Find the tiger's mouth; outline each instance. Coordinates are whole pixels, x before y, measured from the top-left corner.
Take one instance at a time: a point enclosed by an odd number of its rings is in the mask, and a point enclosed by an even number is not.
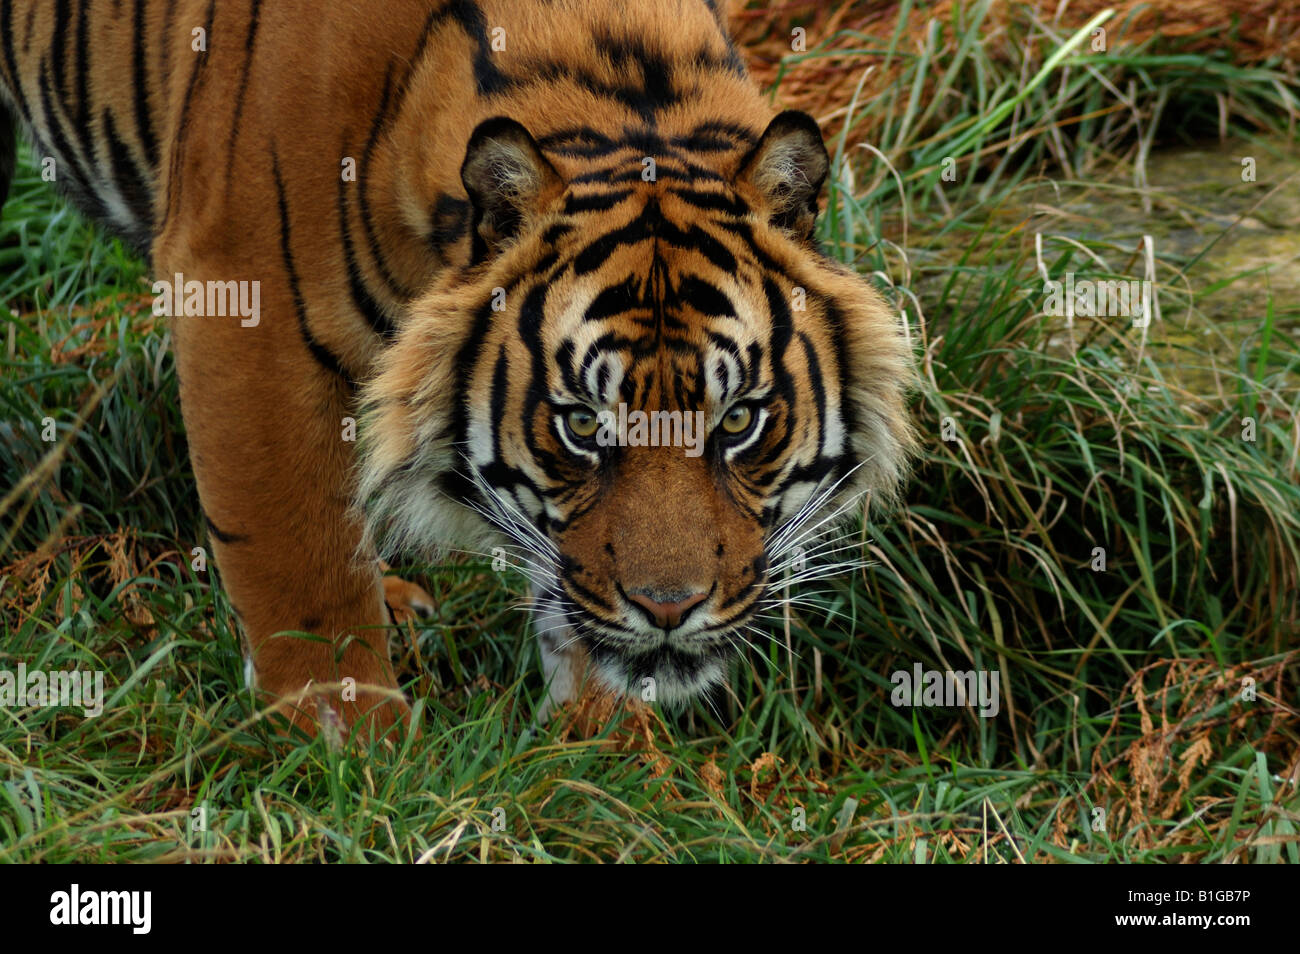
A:
[[[588,653],[594,675],[610,688],[635,698],[669,707],[680,707],[725,679],[727,665],[735,650],[726,638],[700,645],[686,644],[674,645],[666,639],[656,645],[619,645],[598,634],[580,631],[578,638]]]
[[[569,603],[573,637],[587,652],[593,675],[608,688],[618,693],[671,708],[679,708],[725,680],[728,665],[746,641],[740,632],[753,615],[757,603],[725,620],[709,623],[699,619],[693,628],[667,631],[636,632],[623,627],[612,627],[570,598]]]

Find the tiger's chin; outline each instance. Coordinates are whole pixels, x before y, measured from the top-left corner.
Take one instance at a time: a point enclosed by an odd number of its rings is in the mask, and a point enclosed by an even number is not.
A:
[[[686,630],[670,633],[633,633],[627,627],[616,633],[576,603],[560,595],[556,586],[534,586],[533,610],[547,692],[539,710],[539,721],[546,721],[559,705],[578,700],[584,679],[593,689],[679,711],[714,687],[725,682],[729,665],[742,638],[737,635],[741,620],[735,624],[736,631],[714,628],[702,619]]]
[[[580,639],[591,663],[591,674],[605,687],[618,694],[673,709],[683,708],[710,688],[723,682],[732,650],[725,644],[695,648],[687,644],[677,646],[666,641],[646,648],[613,646],[599,637],[584,635]]]

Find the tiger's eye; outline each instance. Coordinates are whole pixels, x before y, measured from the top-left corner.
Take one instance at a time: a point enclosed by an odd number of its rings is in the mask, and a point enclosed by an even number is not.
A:
[[[733,435],[742,433],[748,429],[753,419],[752,409],[746,405],[734,405],[724,416],[722,422],[723,430]]]
[[[571,411],[567,415],[566,422],[569,429],[574,435],[580,438],[588,438],[594,435],[599,427],[596,415],[586,410],[580,409]]]

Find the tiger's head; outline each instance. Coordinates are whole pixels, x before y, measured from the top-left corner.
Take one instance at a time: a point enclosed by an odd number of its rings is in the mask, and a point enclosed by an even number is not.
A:
[[[760,137],[715,123],[656,147],[560,133],[537,140],[519,123],[502,117],[481,123],[470,139],[460,174],[472,213],[464,265],[450,269],[417,301],[364,394],[359,491],[374,535],[393,549],[466,549],[484,554],[501,545],[530,580],[549,638],[581,643],[604,682],[620,691],[653,677],[660,702],[680,702],[720,679],[773,581],[781,582],[830,515],[852,513],[859,498],[891,499],[903,478],[914,441],[904,401],[913,375],[910,351],[897,318],[867,282],[819,253],[813,238],[819,195],[830,164],[817,124],[804,113],[775,116]],[[598,169],[576,163],[599,155]]]

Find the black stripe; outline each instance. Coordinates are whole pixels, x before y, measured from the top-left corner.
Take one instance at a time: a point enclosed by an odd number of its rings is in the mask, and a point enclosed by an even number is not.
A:
[[[643,154],[659,155],[671,152],[667,144],[660,134],[655,129],[642,126],[624,127],[621,143],[625,146]]]
[[[650,49],[638,36],[626,34],[615,35],[605,30],[598,30],[595,37],[595,47],[599,54],[607,59],[618,69],[625,72],[639,71],[640,75],[640,87],[645,100],[654,108],[663,109],[679,101],[679,95],[673,87],[670,65],[662,52]],[[707,51],[702,62],[697,60],[697,65],[707,69],[710,65]]]
[[[628,127],[623,130],[622,138],[616,139],[589,127],[574,127],[551,133],[539,139],[538,144],[543,151],[571,158],[595,159],[626,151],[655,156],[661,164],[666,160],[682,163],[682,176],[722,180],[722,175],[693,163],[683,152],[712,152],[737,151],[751,147],[757,140],[757,136],[744,127],[719,121],[700,124],[690,134],[665,141],[655,130],[642,127]],[[627,181],[640,177],[639,160],[637,168],[619,172],[621,165],[586,172],[574,178],[570,182],[603,181]]]
[[[108,220],[106,207],[90,186],[94,179],[82,165],[64,131],[59,114],[60,110],[50,86],[49,72],[46,62],[42,61],[40,74],[39,89],[43,114],[48,121],[51,143],[55,150],[73,170],[73,183],[68,183],[65,179],[61,180],[68,193],[91,218],[101,221]]]
[[[566,388],[573,394],[581,394],[585,390],[578,373],[575,373],[574,360],[576,349],[574,342],[570,339],[566,339],[555,349],[553,358],[555,365],[559,368],[560,374]]]
[[[449,428],[453,445],[459,449],[467,446],[468,434],[468,394],[473,372],[479,362],[488,330],[494,315],[490,298],[482,302],[476,310],[473,322],[454,358],[453,367],[455,384],[451,402],[452,410]],[[473,498],[476,492],[473,484],[463,472],[459,470],[441,480],[444,490],[455,499],[466,501]]]
[[[445,256],[448,247],[463,238],[468,229],[470,208],[468,201],[451,195],[440,195],[436,202],[431,217],[431,226],[430,241],[436,251]],[[551,241],[544,236],[544,240]]]
[[[688,231],[684,232],[665,220],[657,237],[663,241],[679,248],[696,250],[705,256],[715,267],[728,274],[734,274],[737,270],[737,262],[735,256],[719,241],[697,225],[693,225]]]
[[[55,86],[61,102],[67,102],[66,49],[68,27],[72,20],[69,8],[69,0],[57,0],[53,14],[54,28],[50,46],[50,65],[53,74]]]
[[[33,125],[31,113],[22,91],[21,83],[14,46],[13,0],[0,0],[0,54],[3,58],[9,91],[21,115],[29,125]],[[29,12],[35,9],[34,5]]]
[[[408,62],[408,67],[398,84],[394,101],[394,114],[400,112],[412,78],[424,59],[425,51],[435,24],[439,21],[442,13],[436,10],[431,10],[427,16],[414,50]]]
[[[566,223],[558,223],[551,226],[543,233],[542,238],[543,243],[550,245],[554,245],[557,240],[564,235],[574,230],[574,226]]]
[[[637,114],[646,122],[653,122],[657,114],[682,102],[683,92],[672,83],[675,67],[683,62],[700,69],[743,74],[743,67],[733,51],[724,57],[718,57],[706,49],[699,50],[691,56],[678,58],[679,63],[671,63],[665,53],[647,48],[639,37],[598,32],[592,39],[593,48],[621,74],[619,82],[610,83],[588,69],[565,62],[543,60],[524,64],[513,82],[521,86],[548,84],[561,80],[570,82],[593,94],[616,101]]]
[[[573,214],[596,211],[607,211],[626,199],[633,194],[631,190],[625,189],[602,193],[591,193],[584,195],[570,195],[566,200],[563,210],[564,214]]]
[[[749,222],[741,218],[715,218],[710,221],[724,231],[728,231],[744,244],[746,255],[751,256],[760,268],[773,272],[785,273],[778,262],[754,242],[754,230],[749,228]]]
[[[89,4],[89,0],[79,0],[76,18],[76,31],[74,61],[76,94],[76,122],[83,135],[89,135],[88,123],[91,105],[88,89],[88,72],[89,58],[87,21]]]
[[[795,398],[793,381],[785,365],[785,356],[794,332],[793,319],[784,295],[779,287],[771,276],[764,276],[763,287],[771,322],[768,342],[767,357],[771,366],[774,382],[773,397],[781,398],[785,407],[785,415],[789,417],[795,404]],[[773,462],[786,452],[792,440],[792,429],[787,418],[785,427],[780,429],[778,438],[757,462],[760,466]],[[757,441],[738,456],[748,459],[761,448],[763,441]]]
[[[597,383],[596,392],[593,397],[599,400],[610,372],[608,361],[603,360],[608,356],[607,352],[589,343],[576,370],[570,375],[577,386],[570,385],[577,392],[585,389],[585,381],[596,361],[602,361]],[[557,362],[561,352],[570,357],[577,351],[573,341],[566,341],[565,345],[557,351]],[[568,381],[570,373],[567,368],[562,367]]]
[[[540,339],[545,318],[545,305],[550,286],[548,282],[542,281],[533,286],[525,296],[520,308],[517,324],[520,339],[532,357],[522,411],[522,421],[529,422],[535,421],[539,405],[549,400],[546,351]],[[533,428],[524,427],[525,443],[535,462],[553,479],[560,479],[557,457],[541,445]]]
[[[648,123],[655,122],[657,115],[681,102],[684,94],[672,83],[676,63],[670,63],[664,53],[647,48],[639,38],[599,33],[592,37],[593,48],[621,74],[619,81],[609,82],[587,68],[567,61],[533,60],[521,65],[516,76],[507,80],[511,84],[520,87],[554,84],[559,81],[569,82],[592,94],[618,102]],[[678,58],[696,68],[743,75],[744,71],[739,57],[733,49],[722,59],[703,48],[692,56]]]
[[[615,167],[607,167],[578,174],[569,180],[569,185],[578,185],[592,183],[611,185],[643,181],[643,169],[638,158],[636,165],[630,168],[622,168],[622,163]]]
[[[765,575],[767,571],[767,563],[766,556],[760,552],[749,565],[750,580],[747,584],[729,597],[721,602],[718,608],[720,612],[727,610],[734,606],[756,589],[765,585]],[[729,623],[734,621],[740,617],[733,617]]]
[[[382,279],[392,297],[408,301],[416,293],[400,282],[389,267],[376,233],[371,214],[368,193],[370,160],[382,131],[389,127],[386,118],[393,93],[392,78],[392,63],[386,73],[380,103],[372,118],[370,131],[362,155],[358,176],[359,206],[363,230],[369,252]]]
[[[574,259],[573,267],[576,275],[584,275],[603,265],[617,249],[623,246],[636,244],[650,237],[652,226],[660,220],[656,204],[650,203],[642,213],[622,227],[607,233],[590,242]]]
[[[704,316],[736,317],[736,312],[729,298],[714,285],[698,277],[689,275],[683,277],[675,293],[675,300],[684,301]]]
[[[522,64],[518,76],[510,79],[509,84],[522,88],[554,85],[561,82],[567,82],[592,95],[615,102],[635,113],[645,123],[655,123],[657,112],[672,106],[678,101],[678,97],[664,77],[652,69],[653,88],[646,87],[644,77],[640,83],[629,78],[626,82],[613,83],[607,82],[588,69],[565,62],[550,60],[538,60]]]
[[[669,190],[671,194],[698,208],[713,211],[719,211],[733,216],[742,217],[750,212],[748,205],[733,195],[689,189],[673,188]]]
[[[758,135],[748,128],[724,121],[712,121],[697,125],[689,134],[673,137],[670,141],[674,147],[688,151],[710,153],[731,151],[750,147],[758,141]]]
[[[544,275],[558,260],[558,254],[552,251],[537,260],[532,267],[533,272],[539,275],[543,275],[548,281],[551,276]]]
[[[349,290],[354,304],[374,333],[390,339],[395,335],[395,328],[374,297],[365,282],[358,264],[348,216],[347,184],[339,174],[338,181],[337,208]]]
[[[113,179],[118,192],[122,196],[136,221],[137,233],[143,233],[145,245],[151,230],[151,213],[152,197],[148,180],[136,165],[126,144],[119,136],[110,109],[106,108],[101,113],[103,134],[107,142]],[[137,235],[134,243],[138,245],[141,236]]]
[[[489,421],[491,430],[492,457],[498,461],[503,460],[500,423],[505,419],[508,384],[508,365],[506,349],[503,342],[499,349],[494,368],[491,388]]]
[[[16,152],[16,125],[17,119],[10,111],[4,101],[0,99],[0,208],[7,198],[9,186],[15,170]]]
[[[818,454],[819,458],[826,451],[827,407],[826,393],[819,360],[814,345],[807,334],[800,332],[799,338],[803,346],[808,369],[809,386],[812,390],[818,423]],[[844,394],[842,400],[848,397]]]
[[[225,187],[228,194],[235,160],[237,142],[242,128],[241,121],[248,83],[253,69],[253,55],[260,19],[260,10],[261,0],[252,0],[247,31],[245,38],[244,66],[236,95],[235,106],[230,129],[228,153],[225,176]],[[136,0],[141,4],[143,0]]]
[[[632,309],[644,306],[639,294],[639,284],[635,276],[630,276],[621,283],[605,288],[593,300],[584,313],[583,318],[584,322],[601,321],[620,315]]]
[[[577,582],[573,572],[581,572],[581,566],[571,571],[570,561],[565,557],[565,565],[561,566],[559,574],[562,584],[566,584],[569,588],[586,599],[589,603],[609,613],[615,613],[614,607],[598,594]]]
[[[194,52],[194,63],[181,105],[176,135],[172,145],[170,174],[168,178],[165,215],[170,215],[175,191],[179,188],[181,177],[183,146],[187,137],[190,109],[193,95],[207,59],[207,52]],[[206,16],[204,31],[204,37],[210,39],[215,15],[215,0],[210,0]]]
[[[851,435],[856,432],[859,418],[857,406],[850,398],[850,373],[845,324],[843,316],[838,308],[831,300],[809,288],[808,297],[822,307],[826,323],[830,326],[835,355],[841,400],[841,415],[846,435]]]
[[[784,494],[789,488],[802,483],[820,483],[832,472],[842,473],[847,467],[845,456],[841,455],[836,457],[820,456],[814,460],[811,464],[794,467],[786,478],[782,480],[776,489],[777,494]]]
[[[134,35],[131,39],[131,82],[134,86],[135,112],[135,128],[140,133],[140,145],[144,150],[144,159],[149,163],[149,169],[156,169],[159,164],[159,139],[153,131],[153,118],[149,105],[148,54],[144,48],[144,39],[147,35],[144,26],[144,0],[135,0],[134,21]]]
[[[225,532],[218,528],[209,516],[204,512],[203,517],[206,525],[209,532],[215,539],[224,544],[230,544],[246,542],[249,538],[245,535]]]
[[[445,10],[429,12],[412,55],[408,58],[406,68],[394,88],[393,81],[394,63],[390,60],[386,73],[379,106],[372,119],[370,131],[363,150],[359,173],[359,206],[367,247],[381,278],[392,297],[405,300],[413,298],[416,292],[409,288],[394,275],[383,253],[383,248],[376,236],[370,210],[367,173],[371,156],[380,136],[399,119],[411,79],[422,63],[433,28],[449,11]]]
[[[689,135],[675,137],[670,141],[674,147],[694,152],[716,153],[736,150],[740,147],[730,139],[705,133],[693,133]]]
[[[605,185],[615,185],[645,181],[641,156],[608,166],[580,173],[567,180],[571,186],[594,183]],[[725,179],[720,173],[687,161],[670,157],[660,157],[655,170],[656,180],[679,179],[689,182],[702,181],[725,183]],[[635,163],[629,166],[628,162]]]
[[[681,177],[691,181],[706,181],[722,183],[726,181],[725,177],[718,172],[689,161],[684,161],[684,167]],[[675,175],[675,171],[669,166],[667,173],[670,178]]]
[[[594,158],[608,155],[621,149],[627,148],[625,144],[619,143],[600,132],[589,127],[576,127],[549,134],[538,140],[538,145],[541,150],[572,158]]]
[[[729,356],[734,361],[734,371],[738,377],[737,381],[732,379],[733,366],[721,360],[714,366],[714,376],[723,395],[728,396],[737,393],[742,389],[746,376],[745,361],[736,342],[729,337],[715,332],[710,329],[705,330],[709,343],[717,350]]]
[[[285,190],[278,163],[278,153],[273,145],[271,151],[273,177],[276,189],[280,226],[280,241],[283,260],[288,277],[302,340],[310,352],[322,367],[346,381],[349,386],[355,388],[355,380],[343,367],[339,359],[312,335],[307,318],[305,301],[302,295],[291,248],[289,212]]]
[[[713,220],[713,224],[724,231],[734,234],[741,240],[748,254],[752,256],[760,267],[770,271],[781,272],[782,270],[776,261],[759,247],[755,242],[752,230],[748,221],[737,219],[719,219]]]
[[[478,93],[482,96],[489,96],[502,92],[513,85],[513,81],[498,69],[494,60],[487,31],[487,25],[483,12],[470,0],[453,0],[440,12],[439,17],[450,16],[464,31],[474,45],[472,68]]]
[[[25,22],[23,44],[23,53],[26,54],[29,52],[34,33],[35,23],[35,16],[39,4],[31,3],[28,8]]]
[[[758,342],[751,342],[747,348],[746,354],[748,360],[742,363],[744,374],[744,380],[741,385],[741,389],[750,389],[756,385],[760,371],[763,354],[761,346]]]

